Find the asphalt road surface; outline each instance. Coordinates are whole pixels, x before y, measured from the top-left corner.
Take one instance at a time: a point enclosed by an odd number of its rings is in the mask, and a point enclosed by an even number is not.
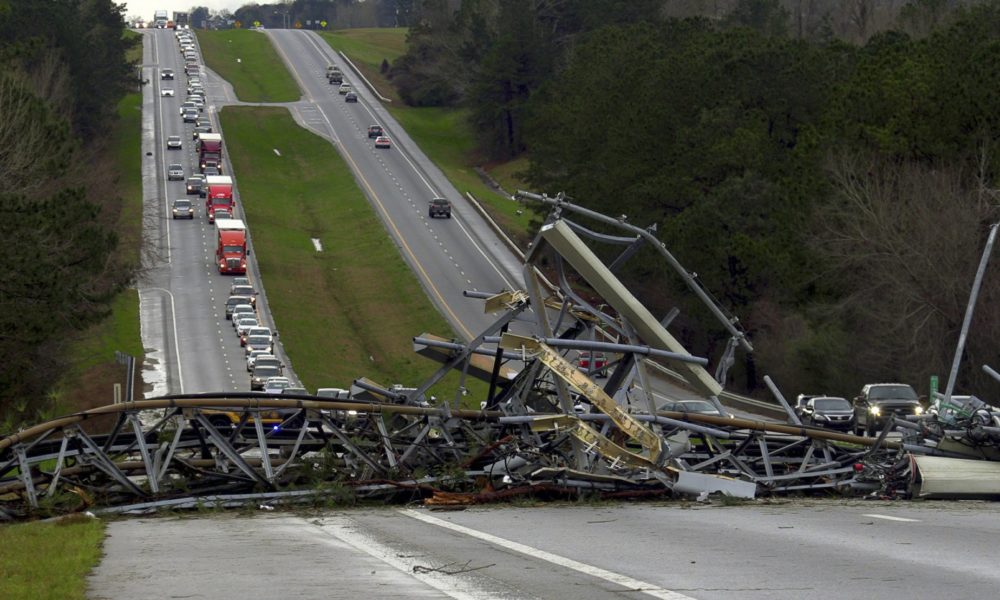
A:
[[[441,512],[418,509],[357,510],[300,515],[280,513],[121,521],[110,523],[105,560],[90,579],[90,598],[466,598],[666,598],[675,600],[786,599],[816,598],[855,600],[859,598],[994,599],[1000,578],[991,558],[1000,521],[989,503],[901,503],[822,501],[783,501],[736,506],[678,504],[514,507]]]
[[[167,164],[181,163],[186,177],[197,172],[197,157],[192,136],[193,124],[183,122],[178,110],[186,95],[187,81],[183,68],[184,63],[172,30],[145,30],[143,76],[150,81],[143,90],[143,175],[144,203],[145,273],[140,285],[140,311],[142,338],[148,356],[143,372],[147,395],[225,391],[249,391],[249,380],[243,351],[223,308],[234,276],[220,274],[215,266],[215,227],[208,222],[203,200],[196,195],[186,196],[186,181],[168,181]],[[259,292],[258,311],[263,324],[274,329],[252,251],[251,232],[249,276]],[[173,220],[170,213],[171,203],[174,198],[191,198],[196,210],[194,220]],[[239,179],[226,158],[224,173],[233,176],[236,183],[236,218],[243,218],[238,189]],[[180,135],[183,145],[182,150],[166,150],[166,139],[172,135]],[[213,98],[209,97],[205,112],[218,132],[218,118],[213,109]],[[173,69],[175,80],[161,80],[162,69]],[[279,337],[275,350],[288,363],[281,347]],[[174,90],[174,97],[161,96],[163,89]]]

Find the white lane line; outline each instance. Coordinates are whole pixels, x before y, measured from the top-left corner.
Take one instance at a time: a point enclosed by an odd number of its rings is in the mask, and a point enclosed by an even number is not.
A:
[[[508,278],[501,268],[487,252],[479,244],[457,217],[453,220],[463,232],[469,241],[504,282],[509,289],[517,288]],[[437,191],[427,180],[416,166],[410,159],[400,145],[399,154],[408,164],[413,172],[424,184],[433,195],[439,195]],[[307,32],[305,35],[307,39],[324,60],[329,60],[325,52],[318,44],[312,35]],[[378,122],[375,114],[371,111],[366,102],[360,102],[361,105],[374,121]],[[325,111],[319,106],[321,113],[325,115]],[[307,89],[302,85],[303,90]]]
[[[886,515],[872,514],[863,514],[862,516],[873,518],[881,519],[900,522],[921,522],[917,519],[906,518]]]
[[[400,513],[418,520],[482,540],[486,542],[527,556],[533,559],[538,559],[625,587],[632,591],[667,600],[694,600],[692,597],[617,573],[606,570],[532,547],[430,516],[411,509],[401,509]]]
[[[170,290],[160,287],[145,288],[146,291],[158,290],[165,293],[170,297],[171,311],[171,317],[173,333],[173,338],[177,367],[178,383],[180,388],[179,393],[184,394],[184,389],[183,372],[181,356],[179,348],[177,322],[174,296]]]
[[[320,527],[323,533],[327,534],[339,541],[346,544],[439,591],[452,598],[459,600],[477,600],[497,597],[479,588],[464,578],[432,572],[426,573],[414,568],[419,564],[416,559],[400,554],[395,550],[362,533],[346,519],[324,519]]]

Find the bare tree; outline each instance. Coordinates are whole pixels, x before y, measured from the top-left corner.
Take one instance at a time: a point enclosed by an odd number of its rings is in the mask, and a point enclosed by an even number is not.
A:
[[[849,322],[848,330],[856,333],[854,347],[859,376],[877,379],[901,377],[918,383],[931,373],[942,373],[950,360],[988,225],[999,217],[994,194],[983,175],[955,165],[934,165],[856,155],[842,155],[832,159],[830,172],[839,200],[823,211],[824,230],[817,238],[817,249],[833,261],[836,275],[849,293],[835,314]],[[1000,334],[1000,315],[982,309],[976,315],[975,328],[967,355],[984,357]],[[981,301],[987,307],[1000,298],[1000,276],[995,271],[985,279]],[[965,384],[981,382],[968,368]],[[984,148],[981,165],[990,162]]]

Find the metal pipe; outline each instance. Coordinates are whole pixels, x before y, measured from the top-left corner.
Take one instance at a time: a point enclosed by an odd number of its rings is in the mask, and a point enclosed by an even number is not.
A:
[[[467,351],[468,345],[460,343],[436,340],[420,337],[413,337],[413,343],[431,347],[457,351]],[[487,356],[494,358],[497,356],[497,351],[501,352],[501,358],[517,360],[521,358],[520,354],[509,353],[500,348],[496,350],[487,350],[480,347],[470,350],[471,353]],[[499,337],[493,336],[498,341]]]
[[[968,332],[986,268],[989,262],[996,236],[999,223],[995,223],[990,227],[990,231],[977,271],[968,303],[951,368],[945,392],[945,402],[950,403],[961,359],[967,339]]]
[[[781,405],[788,416],[790,422],[801,427],[802,423],[797,414],[793,411],[781,392],[773,382],[769,375],[765,375],[763,379],[766,384],[772,393],[778,400]]]
[[[296,394],[279,397],[253,392],[234,392],[226,394],[210,393],[161,396],[157,399],[136,401],[128,404],[123,403],[101,406],[39,424],[0,439],[0,450],[4,450],[20,442],[29,440],[50,430],[68,426],[96,416],[132,411],[171,408],[246,408],[261,409],[290,408],[321,410],[353,410],[359,413],[377,413],[388,412],[410,415],[424,415],[445,416],[443,409],[395,404],[349,401],[325,401],[320,398]],[[451,411],[451,416],[467,419],[491,420],[503,416],[501,411],[477,411],[464,409]],[[296,399],[302,397],[315,399]]]
[[[645,346],[586,340],[555,338],[536,338],[536,340],[552,347],[558,348],[577,349],[596,351],[605,351],[619,353],[630,353],[661,357],[683,362],[698,364],[704,366],[708,364],[707,358],[663,350]],[[499,343],[501,338],[497,336],[486,336],[483,343]]]

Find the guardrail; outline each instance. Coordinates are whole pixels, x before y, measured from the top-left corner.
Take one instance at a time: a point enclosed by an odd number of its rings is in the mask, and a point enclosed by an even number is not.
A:
[[[381,101],[391,103],[392,100],[382,95],[375,87],[361,72],[357,67],[347,56],[343,51],[338,51],[338,53],[343,60],[347,62],[347,63],[358,77],[364,82],[371,92],[375,94]]]

